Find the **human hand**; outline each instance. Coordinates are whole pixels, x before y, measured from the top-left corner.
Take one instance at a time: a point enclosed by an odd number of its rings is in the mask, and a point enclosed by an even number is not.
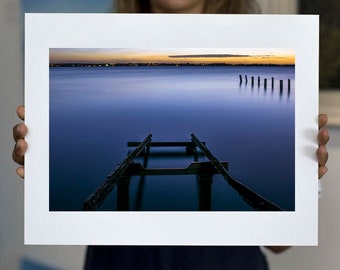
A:
[[[318,174],[319,179],[323,177],[329,169],[326,166],[326,165],[328,158],[328,152],[326,146],[329,140],[329,134],[328,130],[326,126],[328,119],[327,115],[323,114],[320,114],[318,119],[319,125],[319,130],[317,138],[319,147],[318,148],[316,152],[318,163],[319,163]]]
[[[15,142],[16,142],[13,150],[12,155],[13,160],[21,166],[17,168],[16,173],[22,178],[24,178],[24,155],[26,151],[28,146],[26,141],[24,139],[28,132],[27,126],[23,123],[19,123],[13,127],[13,137]],[[21,120],[24,120],[25,116],[25,110],[24,106],[20,105],[21,106],[18,106],[16,111],[18,116]]]
[[[326,165],[328,158],[328,152],[326,146],[326,145],[329,140],[329,133],[327,127],[326,129],[327,119],[328,121],[327,115],[323,114],[320,114],[318,119],[319,125],[319,130],[317,138],[319,147],[318,148],[316,152],[317,158],[319,165],[318,173],[319,179],[323,177],[323,176],[327,171],[328,170],[326,166]],[[265,247],[274,253],[278,254],[283,252],[290,248],[289,246],[267,246]]]

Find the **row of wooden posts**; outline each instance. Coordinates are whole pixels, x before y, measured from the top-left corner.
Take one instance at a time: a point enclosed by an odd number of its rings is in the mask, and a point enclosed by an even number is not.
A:
[[[241,76],[243,75],[239,75],[240,82],[240,86],[243,82],[243,77],[246,85],[248,82],[248,77],[247,75]],[[291,82],[289,78],[287,81],[287,88],[289,92],[291,88]],[[267,89],[267,83],[268,79],[266,78],[263,79],[264,89]],[[251,83],[252,87],[254,87],[254,83],[255,77],[253,76],[251,76]],[[260,87],[261,82],[261,78],[259,75],[257,78],[258,83],[258,87]],[[271,88],[274,89],[274,77],[272,77],[271,80]],[[282,92],[283,88],[283,84],[284,86],[283,80],[280,80],[280,89]]]

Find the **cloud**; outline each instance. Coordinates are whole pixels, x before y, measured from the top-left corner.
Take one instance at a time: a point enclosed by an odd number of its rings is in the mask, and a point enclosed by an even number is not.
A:
[[[169,55],[169,58],[224,58],[241,57],[251,57],[251,55],[247,55],[231,54],[194,54],[192,55]]]

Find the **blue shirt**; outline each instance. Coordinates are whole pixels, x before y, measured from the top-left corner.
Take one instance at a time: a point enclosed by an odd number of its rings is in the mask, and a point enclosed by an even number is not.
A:
[[[209,269],[217,270],[222,269],[227,270],[231,269],[240,270],[268,270],[266,259],[259,247],[228,247],[174,246],[92,246],[88,247],[85,265],[85,270],[100,269],[113,269],[136,270],[140,269],[147,270],[181,270],[188,269],[192,270]]]

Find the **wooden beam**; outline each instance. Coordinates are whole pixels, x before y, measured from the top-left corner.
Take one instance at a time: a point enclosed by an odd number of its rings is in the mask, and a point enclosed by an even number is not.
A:
[[[149,145],[151,147],[186,147],[190,146],[192,147],[196,147],[196,145],[192,142],[150,142]],[[129,147],[134,147],[138,146],[141,142],[128,142],[127,145]],[[201,142],[204,144],[205,144],[205,142]]]

